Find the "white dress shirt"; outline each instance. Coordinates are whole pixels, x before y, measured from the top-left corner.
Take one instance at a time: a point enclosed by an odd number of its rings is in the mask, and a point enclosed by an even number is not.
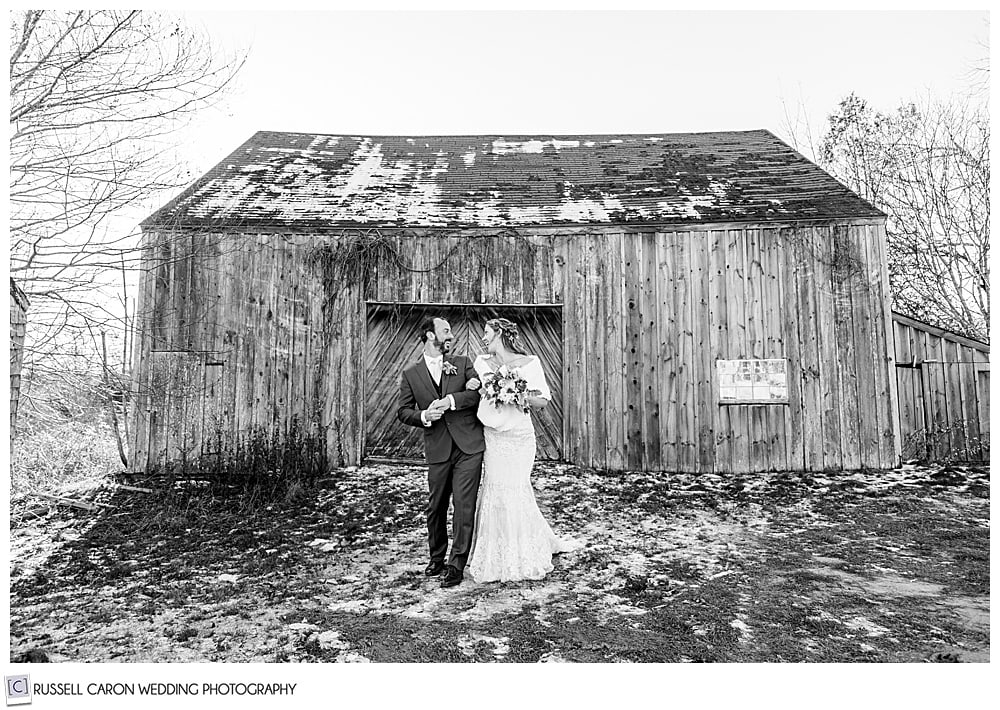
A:
[[[443,363],[443,355],[432,357],[424,354],[424,359],[427,367],[435,383],[439,385],[441,379]]]
[[[443,354],[436,357],[431,357],[424,353],[424,360],[430,374],[436,385],[440,385],[441,381],[443,366]],[[425,417],[426,409],[420,412],[420,418],[426,428],[432,426],[433,422],[428,421]],[[450,405],[449,410],[455,410],[455,403],[453,395],[447,395]]]

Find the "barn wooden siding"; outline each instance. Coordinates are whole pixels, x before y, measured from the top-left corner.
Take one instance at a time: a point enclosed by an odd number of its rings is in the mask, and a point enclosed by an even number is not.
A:
[[[563,234],[547,232],[531,238],[397,237],[397,249],[411,259],[412,272],[390,267],[379,271],[366,298],[377,301],[563,303],[564,365],[564,449],[568,461],[601,469],[736,472],[800,469],[817,470],[895,467],[899,460],[892,353],[886,338],[891,334],[883,223],[855,221],[804,226],[738,225],[667,231],[618,231],[606,228]],[[790,400],[788,405],[719,405],[715,359],[780,358],[789,359]]]
[[[26,332],[28,300],[22,289],[11,278],[10,283],[10,438],[13,442],[19,400],[24,341]]]
[[[886,337],[891,334],[881,221],[800,225],[715,225],[711,228],[643,231],[603,228],[487,233],[388,232],[406,268],[389,261],[371,273],[363,286],[347,282],[330,294],[306,255],[337,237],[270,233],[165,233],[152,240],[141,296],[142,336],[137,341],[135,467],[141,469],[202,454],[214,447],[213,439],[257,427],[286,432],[294,418],[326,437],[331,463],[358,464],[364,451],[366,302],[561,304],[564,340],[564,450],[567,461],[603,469],[736,472],[795,469],[888,468],[899,462],[894,365]],[[714,360],[788,357],[790,388],[788,405],[719,405]]]
[[[140,291],[133,397],[135,418],[132,443],[132,468],[141,471],[218,452],[222,443],[253,429],[288,435],[294,421],[305,433],[324,437],[333,464],[358,462],[362,391],[355,364],[363,354],[364,320],[358,308],[359,289],[349,286],[327,298],[322,282],[304,256],[326,240],[316,236],[284,234],[179,232],[147,235]]]
[[[989,347],[977,341],[968,339],[894,312],[895,351],[900,409],[902,452],[906,459],[989,461]]]

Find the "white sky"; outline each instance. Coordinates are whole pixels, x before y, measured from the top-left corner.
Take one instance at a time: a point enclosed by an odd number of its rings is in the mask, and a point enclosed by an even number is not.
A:
[[[188,21],[204,27],[223,48],[247,47],[251,50],[234,94],[223,109],[206,113],[192,128],[189,144],[193,178],[211,167],[258,130],[367,134],[536,134],[678,132],[766,128],[787,139],[786,112],[804,111],[817,139],[826,115],[852,90],[885,111],[906,99],[963,92],[970,82],[970,69],[987,56],[988,16],[986,12],[666,12],[658,13],[356,12],[252,12],[187,12]]]

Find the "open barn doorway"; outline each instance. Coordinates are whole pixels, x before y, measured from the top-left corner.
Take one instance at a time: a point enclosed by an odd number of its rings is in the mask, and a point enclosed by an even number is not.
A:
[[[496,317],[506,317],[518,323],[527,350],[540,358],[552,393],[552,402],[542,410],[533,412],[537,445],[537,458],[541,460],[561,460],[563,455],[563,358],[562,315],[560,306],[419,304],[368,302],[367,307],[367,351],[365,379],[365,456],[399,459],[423,459],[423,432],[399,422],[397,418],[400,372],[418,359],[421,350],[420,323],[431,314],[448,319],[454,335],[453,353],[474,358],[484,351],[480,338],[486,321]]]

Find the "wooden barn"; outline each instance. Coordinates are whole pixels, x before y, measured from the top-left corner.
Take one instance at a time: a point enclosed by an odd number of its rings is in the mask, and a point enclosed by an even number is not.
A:
[[[484,320],[500,314],[520,323],[529,349],[543,358],[555,400],[537,418],[539,456],[607,470],[729,472],[896,467],[900,454],[892,325],[886,264],[885,216],[767,131],[655,135],[382,137],[260,132],[143,223],[145,267],[140,289],[131,452],[133,470],[150,472],[172,462],[203,461],[254,432],[273,447],[306,448],[332,466],[357,464],[370,457],[418,458],[421,433],[395,421],[399,373],[420,351],[419,321],[429,312],[447,317],[458,337],[457,352],[477,353]]]

